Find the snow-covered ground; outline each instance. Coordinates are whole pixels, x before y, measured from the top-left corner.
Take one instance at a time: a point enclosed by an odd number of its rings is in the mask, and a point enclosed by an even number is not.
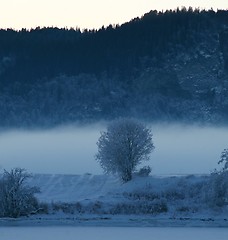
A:
[[[89,174],[79,175],[66,175],[58,174],[54,175],[48,174],[36,174],[31,180],[30,184],[34,186],[40,187],[41,193],[37,195],[40,201],[45,202],[76,202],[88,199],[98,199],[103,196],[108,194],[110,192],[116,191],[121,188],[121,184],[117,178],[112,177],[105,175],[93,175]]]
[[[144,177],[135,175],[131,181],[123,183],[113,176],[84,174],[85,175],[67,175],[35,174],[28,183],[32,186],[36,186],[40,187],[41,192],[37,194],[37,197],[43,204],[45,211],[28,217],[22,217],[18,219],[14,219],[0,218],[0,226],[109,226],[155,227],[228,227],[228,206],[217,208],[212,204],[210,197],[210,192],[209,175],[160,176],[152,176]]]
[[[108,175],[94,175],[90,174],[78,175],[48,174],[35,174],[30,181],[30,185],[36,186],[40,187],[41,192],[37,196],[40,201],[47,202],[76,202],[84,200],[96,200],[115,195],[117,198],[121,193],[128,192],[146,191],[149,190],[154,192],[158,192],[174,189],[188,183],[191,184],[200,182],[207,178],[207,175],[171,176],[164,176],[134,177],[132,181],[125,183],[120,182],[116,177]]]
[[[89,174],[79,175],[62,175],[36,174],[29,182],[30,185],[40,187],[41,192],[37,196],[40,201],[48,204],[49,208],[49,214],[41,215],[34,215],[28,218],[22,218],[18,220],[4,219],[0,219],[0,226],[9,225],[9,226],[16,225],[22,226],[27,225],[33,226],[38,225],[42,226],[46,225],[97,226],[166,226],[217,227],[228,227],[228,211],[227,206],[219,210],[209,206],[205,199],[204,185],[206,186],[209,176],[205,175],[171,176],[154,176],[144,177],[134,176],[133,180],[124,184],[115,177],[106,175],[93,175]]]

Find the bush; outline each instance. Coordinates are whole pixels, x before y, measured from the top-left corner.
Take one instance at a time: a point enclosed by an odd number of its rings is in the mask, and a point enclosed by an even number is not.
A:
[[[74,203],[69,203],[59,202],[57,203],[53,203],[51,204],[52,210],[56,212],[57,211],[61,211],[66,214],[67,214],[83,213],[84,212],[83,207],[80,202]]]
[[[221,170],[216,170],[212,173],[211,173],[209,181],[206,190],[206,200],[212,208],[213,207],[222,207],[228,204],[228,149],[223,149],[225,150],[221,153],[220,160],[218,161],[218,165],[223,164],[223,166]]]
[[[11,217],[16,218],[20,216],[25,216],[37,211],[39,209],[39,205],[37,200],[34,194],[39,192],[39,189],[35,187],[31,187],[26,184],[26,180],[32,176],[23,169],[19,168],[15,168],[8,172],[5,170],[2,177],[0,181],[0,217]]]
[[[40,203],[39,205],[39,209],[37,211],[33,212],[34,214],[38,213],[43,214],[48,214],[49,212],[49,205],[46,203]]]
[[[226,171],[218,172],[216,171],[212,173],[209,180],[206,191],[206,199],[210,206],[213,207],[221,207],[225,206],[228,202],[228,172]]]
[[[181,200],[185,199],[185,194],[179,189],[169,189],[161,193],[162,197],[163,197],[168,200],[170,201]]]
[[[137,173],[138,176],[145,177],[149,176],[152,170],[150,166],[145,166],[141,168]]]
[[[129,203],[125,202],[116,204],[110,211],[111,214],[153,214],[153,215],[166,212],[168,211],[168,207],[166,201],[162,199],[157,199],[153,201],[141,201],[137,203],[136,202],[132,203]]]
[[[126,198],[130,200],[137,200],[148,201],[152,201],[156,199],[159,199],[160,197],[161,196],[157,193],[151,192],[138,192],[134,191],[136,192],[125,192],[124,191],[123,196]]]

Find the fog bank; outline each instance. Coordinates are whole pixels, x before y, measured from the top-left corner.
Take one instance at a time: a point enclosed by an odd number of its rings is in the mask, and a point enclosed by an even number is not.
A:
[[[20,131],[14,130],[0,133],[0,164],[1,170],[4,168],[8,170],[14,167],[22,167],[33,173],[72,174],[82,174],[86,173],[101,174],[102,171],[98,163],[94,159],[97,149],[96,143],[100,135],[100,131],[106,128],[100,125],[90,125],[92,126],[58,128],[50,130],[36,131]],[[151,165],[153,174],[157,175],[164,174],[194,174],[209,173],[216,167],[222,150],[228,146],[228,128],[199,127],[172,125],[156,125],[152,127],[155,149],[151,156],[151,161],[142,163],[145,165]]]

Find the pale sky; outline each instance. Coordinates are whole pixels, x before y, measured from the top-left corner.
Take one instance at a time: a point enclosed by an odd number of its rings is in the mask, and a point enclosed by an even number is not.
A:
[[[15,29],[28,28],[26,29],[34,28],[38,26],[42,27],[46,26],[74,28],[78,27],[82,29],[87,28],[91,29],[94,28],[99,28],[103,25],[106,26],[110,24],[121,24],[130,20],[135,17],[140,17],[145,13],[151,10],[159,10],[174,9],[178,7],[184,6],[188,8],[189,6],[208,9],[213,8],[214,10],[221,9],[228,9],[228,0],[0,0],[0,28],[11,28]]]

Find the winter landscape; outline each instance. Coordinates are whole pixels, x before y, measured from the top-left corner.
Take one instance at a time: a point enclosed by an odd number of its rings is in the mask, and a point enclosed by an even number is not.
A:
[[[226,127],[197,127],[182,125],[149,125],[153,132],[153,141],[155,148],[151,154],[150,159],[137,166],[130,181],[124,182],[116,175],[104,174],[101,167],[95,158],[100,131],[105,131],[105,123],[91,126],[58,128],[50,130],[34,131],[6,131],[1,133],[0,137],[2,157],[4,156],[2,163],[8,170],[14,167],[10,164],[22,165],[33,174],[26,178],[25,189],[36,186],[39,190],[34,194],[38,201],[25,215],[23,206],[21,216],[15,218],[3,216],[0,219],[1,233],[5,240],[12,239],[19,235],[19,239],[29,239],[34,235],[41,239],[45,236],[52,235],[54,239],[63,239],[65,234],[69,234],[67,239],[75,239],[75,234],[80,234],[82,239],[106,239],[111,232],[114,240],[120,235],[134,239],[141,237],[156,239],[180,239],[187,234],[190,239],[216,239],[226,239],[228,223],[227,194],[227,176],[226,171],[222,171],[224,164],[217,164],[220,158],[220,150],[226,147],[226,141],[228,134]],[[140,171],[140,169],[148,170],[150,166],[151,171]],[[35,163],[30,159],[36,159]],[[166,231],[161,230],[165,227]]]
[[[195,239],[220,240],[227,239],[228,231],[228,27],[228,5],[223,1],[211,1],[209,6],[203,1],[178,1],[154,3],[145,0],[125,1],[74,1],[66,0],[53,4],[49,1],[30,0],[33,5],[25,1],[15,2],[12,7],[8,2],[1,3],[0,44],[0,240],[77,239],[147,239],[162,240]],[[7,16],[14,16],[13,21]]]

